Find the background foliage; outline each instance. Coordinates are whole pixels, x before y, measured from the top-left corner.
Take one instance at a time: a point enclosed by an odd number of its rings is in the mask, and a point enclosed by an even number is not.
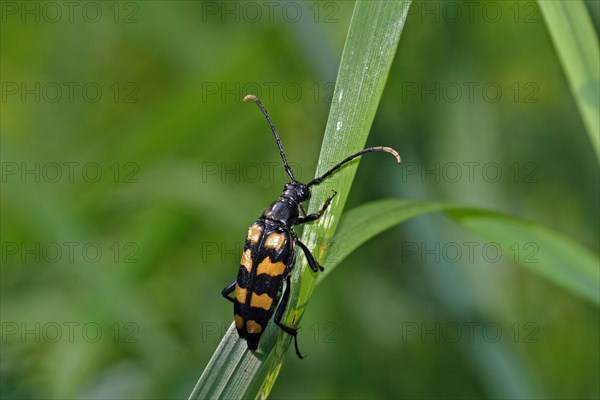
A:
[[[260,96],[275,120],[297,176],[304,181],[313,177],[343,44],[353,8],[353,2],[293,2],[270,10],[265,3],[169,2],[82,3],[71,15],[62,5],[60,16],[42,3],[3,2],[1,31],[2,145],[1,393],[3,398],[186,398],[231,321],[231,305],[220,297],[219,290],[234,277],[245,230],[286,183],[270,132],[256,107],[240,103],[247,91]],[[596,307],[514,263],[535,260],[536,241],[519,241],[498,259],[494,243],[470,234],[439,214],[416,218],[367,242],[317,287],[302,323],[301,349],[310,356],[302,363],[288,356],[271,396],[275,398],[371,397],[598,398],[599,321]],[[350,193],[347,208],[386,197],[447,202],[496,210],[537,222],[598,253],[598,168],[595,154],[536,2],[413,2],[367,145],[389,145],[399,150],[405,163],[399,168],[384,156],[364,158]],[[586,3],[598,31],[598,1]]]

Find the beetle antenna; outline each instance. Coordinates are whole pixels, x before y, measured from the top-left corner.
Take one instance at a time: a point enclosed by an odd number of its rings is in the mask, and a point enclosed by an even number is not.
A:
[[[246,95],[243,99],[244,102],[253,101],[258,105],[268,122],[271,128],[276,140],[284,166],[285,170],[292,180],[294,182],[296,182],[292,171],[287,161],[277,130],[268,113],[265,108],[257,97],[253,95]]]
[[[399,154],[393,149],[389,147],[380,147],[374,147],[366,148],[354,154],[349,156],[345,159],[337,164],[328,171],[321,176],[310,181],[306,186],[309,187],[320,183],[343,165],[357,157],[370,152],[381,151],[386,152],[392,154],[396,158],[398,163],[401,163],[401,159]]]

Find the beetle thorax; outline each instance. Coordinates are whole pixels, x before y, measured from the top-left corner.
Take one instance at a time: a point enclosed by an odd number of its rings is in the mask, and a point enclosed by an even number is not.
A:
[[[297,182],[293,182],[285,185],[284,190],[281,196],[267,208],[263,214],[263,218],[281,223],[282,224],[289,227],[293,226],[297,221],[299,214],[298,209],[301,203],[309,199],[310,197],[310,190],[304,184]]]

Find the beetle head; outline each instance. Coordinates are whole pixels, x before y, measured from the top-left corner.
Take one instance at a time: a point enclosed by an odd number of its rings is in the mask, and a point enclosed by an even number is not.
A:
[[[299,182],[292,182],[285,185],[283,195],[282,197],[287,198],[293,201],[299,205],[300,204],[310,199],[311,195],[310,189],[306,185]]]

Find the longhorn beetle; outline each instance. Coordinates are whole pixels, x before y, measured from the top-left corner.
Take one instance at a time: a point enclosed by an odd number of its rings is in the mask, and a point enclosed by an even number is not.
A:
[[[234,320],[239,337],[245,339],[250,350],[256,350],[261,336],[274,312],[274,321],[277,326],[293,337],[296,353],[300,359],[305,358],[298,349],[297,338],[297,329],[283,324],[281,320],[289,299],[291,282],[290,275],[295,263],[295,245],[302,249],[313,272],[324,271],[306,245],[300,241],[292,227],[316,220],[321,217],[337,193],[333,193],[316,213],[307,215],[301,204],[311,198],[310,187],[320,183],[343,165],[365,153],[380,151],[392,153],[400,164],[400,156],[394,149],[387,147],[374,147],[366,148],[344,159],[322,175],[306,184],[297,181],[287,161],[277,130],[265,108],[255,95],[246,95],[243,102],[254,101],[263,113],[274,135],[283,163],[284,168],[292,181],[286,184],[280,197],[267,208],[259,219],[249,227],[245,243],[237,278],[222,290],[222,296],[234,303]],[[281,302],[277,306],[285,280],[286,286]],[[234,298],[228,296],[234,291]]]

